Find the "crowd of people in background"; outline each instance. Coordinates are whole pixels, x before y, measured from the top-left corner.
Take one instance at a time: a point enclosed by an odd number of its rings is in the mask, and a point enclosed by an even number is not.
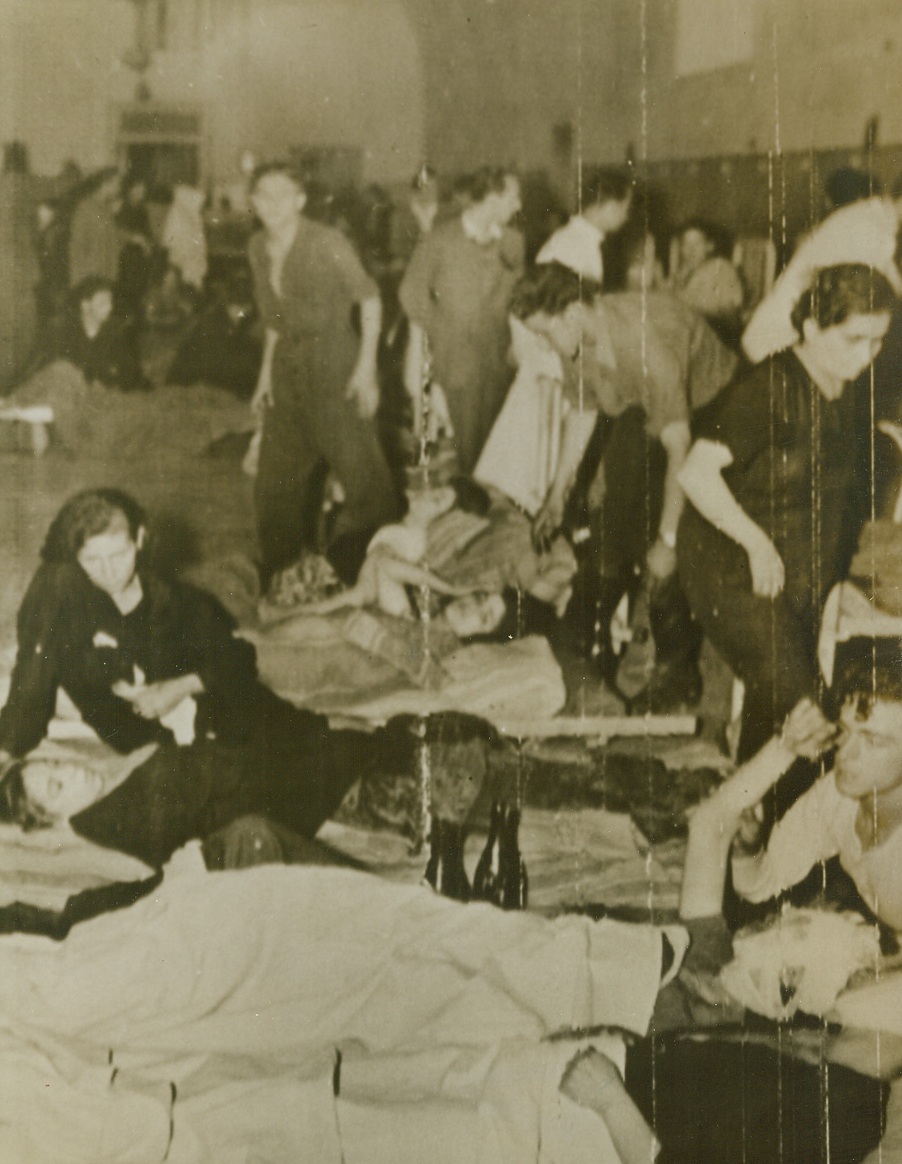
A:
[[[86,175],[72,162],[49,184],[30,175],[26,147],[11,143],[0,179],[0,329],[3,390],[8,392],[51,361],[65,360],[93,382],[126,392],[149,390],[147,352],[164,337],[168,383],[219,385],[248,400],[258,427],[251,457],[263,587],[306,551],[324,551],[348,586],[354,583],[374,531],[401,516],[409,472],[428,463],[432,477],[470,476],[503,492],[529,515],[538,552],[562,532],[574,546],[579,566],[557,646],[581,654],[595,677],[617,691],[618,647],[610,627],[621,604],[646,594],[658,662],[633,710],[667,711],[696,704],[702,691],[698,655],[703,632],[745,684],[748,708],[741,753],[748,756],[798,697],[811,693],[820,605],[830,585],[844,576],[871,496],[894,454],[849,455],[849,434],[868,446],[872,420],[896,416],[898,401],[879,358],[874,383],[856,387],[888,333],[900,281],[894,262],[899,202],[879,195],[873,176],[845,167],[827,179],[827,218],[805,240],[761,304],[736,264],[730,231],[710,217],[695,216],[668,230],[631,168],[585,167],[569,220],[549,184],[525,184],[514,169],[488,167],[449,181],[424,164],[403,191],[371,186],[333,191],[281,161],[262,165],[242,154],[239,179],[210,196],[187,183],[163,190],[150,172],[113,166]],[[338,499],[327,527],[321,511]],[[766,388],[778,377],[779,401]]]
[[[573,568],[564,595],[517,605],[518,631],[540,629],[557,655],[633,714],[695,710],[704,695],[700,658],[704,640],[744,692],[734,758],[748,765],[692,824],[687,884],[705,900],[685,906],[686,920],[720,912],[729,847],[755,800],[769,796],[761,840],[774,839],[745,870],[753,900],[789,885],[802,866],[838,855],[870,910],[899,928],[898,862],[869,862],[866,854],[901,836],[899,740],[869,736],[861,724],[899,726],[898,653],[856,676],[837,738],[817,644],[828,592],[847,577],[862,529],[896,470],[896,448],[877,442],[878,421],[900,422],[898,242],[902,189],[884,198],[871,175],[845,168],[828,179],[829,214],[795,245],[773,286],[751,287],[726,227],[707,215],[669,226],[652,215],[653,200],[631,167],[584,167],[570,214],[509,167],[487,166],[451,181],[424,163],[405,189],[330,190],[288,162],[242,158],[241,180],[210,196],[188,183],[161,190],[153,174],[133,167],[83,174],[75,163],[39,188],[20,142],[6,148],[0,183],[0,392],[11,393],[58,360],[109,390],[148,393],[159,383],[219,386],[248,402],[246,471],[253,475],[260,593],[272,593],[305,556],[325,559],[341,592],[306,610],[309,616],[367,605],[407,624],[417,616],[455,640],[483,633],[512,638],[503,585],[488,603],[432,572],[427,551],[430,522],[453,511],[483,520],[499,496],[528,531],[501,548],[542,562],[563,545]],[[156,575],[144,559],[145,515],[128,493],[97,488],[76,496],[59,512],[19,616],[19,657],[0,724],[5,815],[27,825],[48,774],[21,761],[46,732],[58,688],[66,688],[101,739],[138,757],[111,790],[73,785],[62,818],[142,856],[149,809],[193,789],[178,828],[160,828],[149,857],[162,862],[186,837],[201,837],[256,812],[309,839],[360,768],[361,744],[278,698],[257,679],[253,650],[213,598]],[[653,654],[639,687],[624,690],[622,638],[643,609]],[[196,700],[206,743],[186,754],[167,719],[187,697]],[[791,861],[806,815],[826,803],[843,824]],[[873,780],[855,759],[856,747],[884,753]],[[366,757],[393,751],[398,741],[381,731],[367,741]],[[819,781],[821,756],[838,742],[836,775]],[[430,606],[429,589],[464,606]]]
[[[801,246],[763,303],[757,306],[732,256],[731,232],[711,218],[694,217],[667,231],[630,168],[586,168],[568,221],[549,186],[537,201],[513,169],[486,168],[448,182],[424,164],[401,193],[376,185],[334,192],[285,163],[260,164],[242,154],[240,179],[209,198],[190,184],[161,189],[150,172],[109,167],[86,175],[70,162],[38,199],[24,144],[8,144],[0,182],[0,335],[6,391],[51,361],[66,360],[90,381],[125,391],[149,390],[146,353],[161,333],[172,348],[164,370],[170,384],[215,384],[249,400],[259,427],[252,458],[263,586],[307,549],[323,549],[352,585],[373,531],[402,513],[406,474],[427,459],[433,474],[472,476],[505,492],[531,516],[537,548],[562,532],[576,542],[579,567],[561,641],[586,656],[599,679],[617,688],[617,653],[609,627],[620,602],[647,589],[659,665],[636,709],[665,711],[696,702],[702,687],[696,659],[702,628],[769,711],[746,736],[756,742],[811,684],[798,679],[780,699],[760,677],[777,650],[810,675],[819,606],[800,612],[811,581],[792,561],[810,558],[810,544],[760,530],[770,497],[755,449],[742,453],[752,484],[739,486],[736,445],[741,428],[767,420],[749,413],[727,422],[733,399],[762,400],[762,381],[775,374],[798,385],[768,422],[788,426],[800,465],[818,445],[818,489],[860,520],[868,467],[844,453],[843,486],[823,449],[826,411],[844,411],[836,430],[866,439],[859,391],[845,390],[878,353],[900,281],[894,263],[898,203],[876,196],[873,177],[846,167],[828,179],[829,218]],[[718,562],[735,559],[730,577],[749,602],[787,602],[805,625],[804,650],[790,637],[758,644],[760,667],[750,660],[751,640],[720,587]],[[818,598],[842,575],[857,533],[854,516],[827,523],[841,543],[836,563],[818,573]],[[725,486],[755,532],[738,531],[711,501]],[[771,483],[781,506],[791,485],[808,513],[811,482],[800,467],[798,480]],[[327,482],[341,502],[325,536],[320,514]],[[878,413],[892,418],[896,404],[878,365]],[[855,341],[861,359],[847,360],[837,346]],[[809,352],[824,334],[826,347],[815,365]],[[863,319],[867,337],[844,339]],[[821,388],[817,409],[809,402],[811,381]]]

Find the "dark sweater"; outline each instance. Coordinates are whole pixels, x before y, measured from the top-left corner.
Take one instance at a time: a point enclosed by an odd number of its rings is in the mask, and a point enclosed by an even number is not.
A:
[[[212,733],[227,740],[243,738],[273,695],[258,682],[254,647],[233,637],[234,621],[212,596],[185,584],[165,581],[146,571],[140,572],[144,598],[134,611],[124,616],[109,596],[92,584],[77,564],[44,564],[36,572],[18,614],[18,652],[7,703],[0,713],[0,747],[15,755],[24,755],[42,741],[54,712],[58,689],[65,689],[84,719],[104,741],[122,754],[153,740],[172,740],[169,731],[158,722],[135,716],[128,701],[113,695],[111,686],[119,680],[133,681],[135,665],[142,670],[148,683],[196,673],[205,687],[198,699],[197,734]]]

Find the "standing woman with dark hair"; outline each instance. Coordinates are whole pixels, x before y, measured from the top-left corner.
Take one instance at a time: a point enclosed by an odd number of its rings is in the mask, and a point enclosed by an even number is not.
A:
[[[694,613],[711,641],[746,686],[739,759],[748,759],[762,746],[800,698],[817,695],[816,645],[823,602],[832,586],[845,576],[856,532],[848,528],[854,489],[855,400],[845,387],[864,370],[880,350],[895,300],[889,281],[867,266],[846,264],[821,271],[795,310],[797,342],[728,387],[695,422],[696,439],[679,476],[690,505],[683,513],[678,542],[680,575]]]
[[[508,362],[509,337],[508,308],[513,287],[523,268],[523,239],[508,225],[521,206],[519,180],[506,170],[485,168],[470,177],[466,190],[469,201],[460,215],[436,227],[420,241],[411,259],[398,294],[411,326],[404,375],[405,385],[413,403],[417,432],[422,411],[424,339],[428,340],[432,359],[433,393],[432,405],[453,428],[458,471],[465,476],[471,473],[503,403],[514,374]]]

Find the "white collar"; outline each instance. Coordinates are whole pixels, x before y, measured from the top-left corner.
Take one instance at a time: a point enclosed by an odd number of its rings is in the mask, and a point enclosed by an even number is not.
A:
[[[581,215],[578,214],[571,217],[565,229],[569,228],[575,233],[583,235],[586,239],[591,241],[600,245],[605,238],[605,234],[593,223]]]
[[[493,225],[487,235],[478,232],[474,225],[468,208],[461,213],[461,224],[465,236],[479,245],[488,245],[501,239],[503,235],[504,228],[497,224]]]

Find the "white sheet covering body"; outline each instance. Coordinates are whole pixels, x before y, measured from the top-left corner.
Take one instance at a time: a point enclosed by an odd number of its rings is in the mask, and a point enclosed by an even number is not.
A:
[[[459,906],[418,886],[398,886],[349,870],[272,866],[234,873],[167,876],[157,893],[130,908],[77,926],[63,944],[21,935],[0,938],[0,1156],[5,1164],[148,1164],[165,1159],[172,1164],[398,1163],[521,1164],[524,1160],[582,1162],[617,1159],[600,1119],[559,1095],[558,1084],[574,1042],[542,1040],[553,1031],[610,1024],[645,1032],[660,984],[662,939],[657,928],[566,916],[553,921],[482,905]],[[332,1074],[337,1049],[341,1052],[340,1098],[333,1097]]]

